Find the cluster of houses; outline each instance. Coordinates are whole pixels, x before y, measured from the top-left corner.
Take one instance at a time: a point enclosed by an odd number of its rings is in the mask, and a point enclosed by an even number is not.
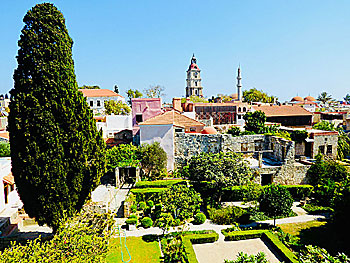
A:
[[[350,130],[350,114],[347,108],[343,108],[330,111],[316,111],[320,104],[311,96],[303,98],[297,96],[285,103],[247,103],[242,100],[241,72],[239,67],[237,79],[237,93],[232,95],[232,100],[228,102],[195,103],[191,101],[190,96],[203,97],[200,73],[196,58],[193,56],[187,72],[186,100],[179,98],[172,98],[172,104],[164,105],[161,98],[131,98],[131,113],[127,115],[105,115],[105,102],[112,100],[119,102],[126,103],[125,98],[119,94],[107,89],[80,89],[93,111],[98,129],[102,129],[104,139],[108,147],[113,147],[120,144],[132,143],[136,145],[147,143],[159,142],[168,155],[167,165],[168,171],[173,171],[179,166],[185,163],[191,156],[204,152],[233,151],[243,153],[251,168],[256,170],[255,181],[261,184],[269,184],[273,182],[285,184],[301,184],[306,183],[305,175],[313,160],[319,152],[333,157],[337,156],[338,132],[313,130],[312,125],[322,120],[330,121],[336,125],[343,124]],[[243,130],[245,123],[243,116],[248,112],[259,111],[264,112],[270,125],[277,124],[284,130],[288,132],[295,130],[306,130],[310,136],[301,142],[295,142],[271,135],[247,135],[235,137],[226,133],[233,126],[239,127]],[[9,207],[20,207],[20,200],[15,190],[14,181],[11,171],[11,163],[10,158],[0,158],[0,204],[0,212]],[[8,141],[8,134],[5,130],[6,126],[6,113],[1,119],[0,140]],[[2,109],[8,106],[8,98],[1,97],[0,101]]]

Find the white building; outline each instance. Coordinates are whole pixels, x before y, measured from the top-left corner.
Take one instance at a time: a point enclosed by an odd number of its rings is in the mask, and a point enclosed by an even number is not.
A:
[[[0,212],[1,212],[7,208],[10,208],[14,206],[18,206],[16,207],[22,206],[19,196],[15,188],[14,178],[11,172],[11,161],[10,157],[1,157],[0,160]]]
[[[117,102],[120,101],[123,103],[127,103],[124,97],[118,94],[111,90],[105,89],[79,89],[83,94],[85,98],[86,97],[88,105],[90,106],[93,111],[94,114],[104,114],[105,111],[104,104],[107,101],[113,100]]]
[[[132,115],[107,115],[109,116],[99,117],[95,118],[97,122],[96,121],[97,128],[98,130],[102,129],[103,133],[103,138],[114,138],[115,135],[121,131],[126,130],[131,130],[131,132],[133,128],[132,123]]]

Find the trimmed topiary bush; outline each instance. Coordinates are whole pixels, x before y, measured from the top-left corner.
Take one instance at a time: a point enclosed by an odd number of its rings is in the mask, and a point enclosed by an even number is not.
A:
[[[291,214],[291,207],[293,203],[293,199],[289,191],[285,187],[278,185],[272,184],[264,189],[262,194],[259,200],[259,210],[263,212],[267,215],[273,217],[287,215]]]
[[[194,217],[194,223],[197,224],[203,224],[205,222],[206,218],[205,214],[201,212],[199,213],[197,213]]]
[[[146,209],[147,206],[145,202],[141,201],[142,202],[139,202],[138,206],[140,211],[141,209],[142,211]]]
[[[136,225],[138,221],[137,218],[130,218],[128,219],[124,222],[128,225]]]
[[[152,226],[153,224],[153,223],[152,219],[148,217],[145,217],[141,219],[141,224],[144,228],[148,228]]]
[[[131,212],[134,213],[137,211],[137,205],[132,205],[130,208]]]
[[[147,206],[151,208],[154,206],[154,202],[152,200],[148,200],[147,202]]]

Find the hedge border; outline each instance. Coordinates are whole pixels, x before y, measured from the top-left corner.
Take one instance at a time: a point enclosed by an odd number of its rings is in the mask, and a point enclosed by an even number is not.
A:
[[[147,188],[167,188],[172,186],[178,184],[186,183],[188,181],[181,179],[168,179],[170,180],[165,180],[147,181],[140,181],[135,184],[134,188],[140,189]]]
[[[280,241],[278,237],[269,231],[267,230],[247,230],[245,231],[238,231],[228,232],[222,231],[225,237],[225,241],[236,241],[249,239],[256,238],[260,238],[264,239],[276,249],[284,260],[289,263],[298,263],[298,261],[293,253]]]

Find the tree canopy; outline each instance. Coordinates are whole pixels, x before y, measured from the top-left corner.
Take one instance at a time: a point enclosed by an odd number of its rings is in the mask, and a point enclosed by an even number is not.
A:
[[[113,172],[116,167],[126,167],[128,166],[135,167],[139,165],[140,161],[138,158],[138,148],[135,146],[131,144],[121,144],[119,145],[111,148],[107,150],[106,156],[107,164],[107,171],[109,172]]]
[[[243,117],[245,121],[245,130],[247,131],[251,131],[257,134],[264,133],[265,131],[265,127],[266,117],[265,113],[259,110],[258,111],[252,112],[247,112]]]
[[[113,114],[118,115],[129,115],[131,111],[131,108],[126,104],[120,101],[110,100],[104,102],[105,112],[105,114],[109,115]]]
[[[197,103],[208,103],[208,100],[205,98],[193,95],[189,96],[191,97],[187,97],[189,98],[190,102]],[[187,98],[182,98],[181,101],[181,103],[185,103],[187,100]]]
[[[251,175],[251,171],[249,167],[241,154],[236,153],[232,152],[227,152],[225,153],[221,152],[219,153],[202,153],[199,155],[191,157],[188,163],[188,169],[187,173],[190,180],[196,182],[207,181],[211,183],[213,187],[213,190],[216,194],[216,198],[220,203],[221,199],[222,189],[225,187],[237,185],[242,185],[246,184],[249,180]]]
[[[79,89],[99,89],[101,88],[97,85],[91,85],[93,86],[89,85],[91,86],[87,85],[82,85],[84,86],[79,87]]]
[[[34,218],[41,225],[45,223],[57,230],[60,220],[66,216],[72,216],[75,212],[80,210],[92,191],[98,184],[101,176],[105,170],[105,145],[102,139],[102,133],[97,131],[93,115],[82,93],[78,91],[72,56],[72,48],[73,42],[68,33],[63,15],[53,4],[45,3],[37,5],[27,12],[23,20],[24,26],[19,42],[19,49],[17,58],[18,66],[14,73],[14,87],[11,91],[9,125],[12,166],[12,170],[20,197],[29,216]]]
[[[249,102],[258,102],[269,103],[273,103],[275,99],[277,99],[278,98],[274,96],[270,96],[266,93],[261,90],[257,90],[256,88],[251,88],[251,89],[244,91],[243,92],[243,97],[244,101]]]
[[[157,85],[155,86],[151,86],[147,89],[144,90],[145,96],[149,98],[160,98],[166,95],[163,93],[165,89],[163,86]]]
[[[134,98],[142,98],[143,96],[143,94],[139,91],[137,89],[133,90],[134,89],[130,89],[126,91],[126,93],[129,99],[128,102],[131,106],[131,99]]]
[[[326,92],[321,92],[317,99],[317,100],[323,102],[321,103],[325,104],[331,101],[332,100],[332,96]]]
[[[154,179],[156,179],[162,177],[166,171],[167,163],[167,155],[163,148],[161,147],[159,142],[155,142],[151,144],[142,144],[139,149],[139,158],[141,161],[141,166],[147,178]]]

